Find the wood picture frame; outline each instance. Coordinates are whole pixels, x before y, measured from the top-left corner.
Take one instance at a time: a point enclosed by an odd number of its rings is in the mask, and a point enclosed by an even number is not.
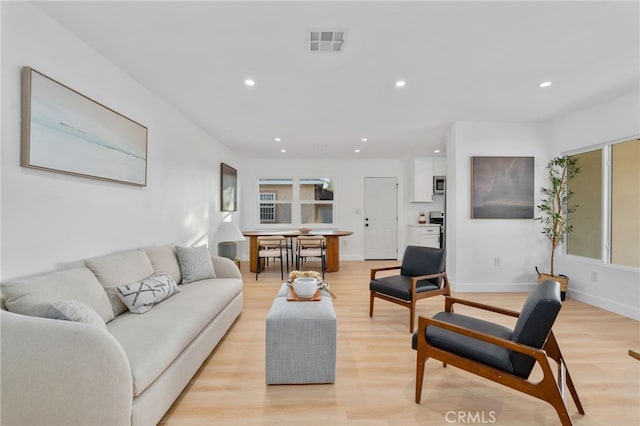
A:
[[[237,211],[237,170],[234,168],[224,163],[220,163],[220,199],[221,211],[230,212]]]
[[[31,168],[139,186],[147,186],[147,141],[148,131],[146,127],[105,106],[53,79],[25,65],[23,72],[21,155],[21,166]]]
[[[471,218],[479,219],[532,219],[534,215],[534,157],[471,157]]]

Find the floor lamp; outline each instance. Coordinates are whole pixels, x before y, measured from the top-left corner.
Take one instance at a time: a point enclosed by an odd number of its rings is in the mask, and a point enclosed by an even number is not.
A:
[[[216,239],[219,241],[218,246],[218,256],[225,257],[235,261],[236,258],[237,250],[236,241],[245,241],[245,238],[235,223],[231,222],[221,222],[218,226],[216,232]]]

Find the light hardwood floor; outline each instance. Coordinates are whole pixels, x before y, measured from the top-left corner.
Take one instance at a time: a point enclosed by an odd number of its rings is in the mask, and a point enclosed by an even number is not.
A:
[[[453,367],[444,368],[435,360],[427,361],[421,405],[414,403],[415,372],[415,353],[411,348],[411,336],[408,330],[408,309],[377,299],[373,319],[368,316],[368,285],[370,268],[398,263],[353,261],[342,262],[340,271],[326,275],[326,279],[337,294],[334,304],[338,322],[336,383],[324,385],[291,385],[269,386],[265,385],[265,320],[275,294],[281,283],[279,269],[273,265],[256,280],[246,262],[242,263],[245,297],[243,313],[226,336],[160,423],[166,425],[402,425],[494,424],[499,425],[555,425],[560,423],[554,409],[544,402],[493,383]],[[568,395],[568,409],[574,425],[640,425],[640,361],[628,355],[629,349],[640,349],[640,323],[567,298],[553,328],[587,414],[580,416]],[[466,293],[456,296],[519,310],[526,295],[522,293],[499,294],[495,293],[474,294]],[[442,298],[435,297],[418,302],[418,314],[431,315],[443,309]],[[508,325],[513,321],[469,311],[473,315]],[[466,313],[461,307],[457,312]]]

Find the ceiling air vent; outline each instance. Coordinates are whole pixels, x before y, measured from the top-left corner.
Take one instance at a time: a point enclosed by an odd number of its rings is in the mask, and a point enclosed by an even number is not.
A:
[[[310,52],[340,52],[343,50],[344,42],[344,30],[311,30],[308,34],[308,44]]]

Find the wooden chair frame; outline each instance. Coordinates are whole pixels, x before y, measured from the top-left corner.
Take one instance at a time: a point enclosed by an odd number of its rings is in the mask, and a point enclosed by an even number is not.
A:
[[[374,308],[374,299],[378,298],[409,308],[410,312],[410,321],[409,332],[413,333],[415,324],[416,306],[417,301],[426,298],[439,295],[450,296],[450,286],[446,272],[410,277],[410,283],[411,289],[410,300],[405,300],[396,298],[370,290],[370,297],[369,316],[372,317]],[[423,280],[436,278],[441,276],[442,282],[440,289],[421,292],[416,291],[417,282]],[[371,269],[370,280],[375,280],[378,272],[383,271],[400,270],[403,265],[394,266]]]
[[[420,403],[426,359],[432,358],[442,361],[444,366],[449,364],[508,387],[540,399],[552,405],[558,415],[563,426],[572,426],[564,399],[564,391],[565,381],[580,415],[585,413],[570,375],[556,339],[552,330],[542,349],[538,349],[484,333],[433,319],[420,316],[418,327],[415,402]],[[503,347],[532,357],[541,367],[543,374],[541,381],[535,383],[510,373],[438,348],[429,344],[426,339],[425,329],[430,326],[434,326]],[[518,312],[471,301],[446,296],[445,303],[445,312],[453,312],[453,305],[457,303],[500,314],[515,317],[520,316]],[[548,357],[552,359],[558,364],[558,382],[554,377]]]
[[[321,271],[322,279],[324,279],[326,268],[326,239],[322,236],[298,236],[296,240],[296,255],[295,266],[299,271],[307,257],[316,257],[320,259],[321,263]],[[305,250],[310,250],[316,249],[319,250],[319,255],[305,255]]]
[[[279,258],[280,260],[281,279],[284,279],[283,264],[285,254],[286,256],[286,262],[287,274],[289,270],[289,252],[287,243],[285,237],[273,236],[263,236],[257,238],[256,269],[256,280],[258,280],[258,275],[262,268],[262,261],[264,258],[267,263],[269,258]],[[261,255],[262,250],[266,252],[264,255]]]

